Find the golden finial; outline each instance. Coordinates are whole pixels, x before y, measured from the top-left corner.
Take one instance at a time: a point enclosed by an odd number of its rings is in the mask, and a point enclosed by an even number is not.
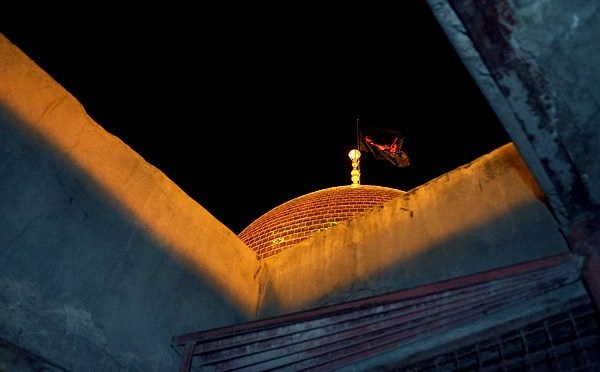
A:
[[[360,185],[360,179],[359,160],[361,155],[360,151],[356,149],[352,149],[349,153],[348,155],[352,162],[352,166],[353,168],[351,172],[352,187],[359,187]]]

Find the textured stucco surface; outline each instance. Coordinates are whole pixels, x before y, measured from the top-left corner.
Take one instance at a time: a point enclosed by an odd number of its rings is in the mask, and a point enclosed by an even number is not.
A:
[[[43,357],[68,370],[137,370],[142,371],[175,370],[179,358],[168,346],[172,335],[194,329],[245,322],[255,310],[258,284],[255,278],[256,256],[235,235],[184,193],[160,171],[152,166],[117,138],[106,132],[91,119],[77,101],[0,34],[0,233],[0,337]]]
[[[524,1],[428,0],[433,11],[462,60],[488,100],[548,197],[555,214],[566,231],[577,221],[594,219],[600,204],[600,168],[597,155],[600,139],[598,124],[600,117],[600,85],[596,83],[600,77],[598,38],[600,34],[600,4],[595,1]]]
[[[568,248],[556,222],[543,201],[544,197],[512,143],[508,144],[491,153],[408,192],[362,216],[340,224],[277,255],[264,260],[270,278],[263,304],[263,311],[268,314],[317,307],[372,296],[527,261],[555,254],[567,252]]]

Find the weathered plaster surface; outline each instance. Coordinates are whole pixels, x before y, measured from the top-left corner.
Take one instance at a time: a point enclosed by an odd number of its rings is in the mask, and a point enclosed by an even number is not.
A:
[[[543,194],[513,144],[508,144],[495,151],[406,193],[365,215],[341,224],[264,261],[269,273],[269,282],[262,309],[265,314],[283,313],[352,300],[399,290],[539,258],[568,251],[565,239],[545,202]]]
[[[503,123],[553,205],[553,211],[565,229],[578,220],[589,219],[590,213],[596,213],[600,204],[600,169],[595,150],[600,146],[600,132],[596,129],[600,115],[600,86],[596,82],[600,74],[597,61],[600,57],[597,40],[600,29],[600,5],[594,1],[517,1],[429,0],[432,9],[469,70]]]
[[[69,370],[136,370],[174,370],[179,358],[168,346],[172,335],[194,329],[230,325],[251,319],[256,311],[259,282],[257,257],[237,237],[163,174],[116,137],[106,132],[89,117],[80,103],[0,34],[0,211],[0,337],[44,357]]]

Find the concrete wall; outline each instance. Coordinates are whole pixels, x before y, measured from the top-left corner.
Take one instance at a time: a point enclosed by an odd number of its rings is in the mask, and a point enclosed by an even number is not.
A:
[[[513,145],[509,143],[491,153],[408,192],[404,195],[367,214],[338,225],[279,254],[263,261],[269,276],[269,284],[261,309],[266,315],[323,306],[386,293],[527,261],[569,251],[565,239],[559,231],[557,223],[544,202],[544,196]]]
[[[476,0],[427,0],[430,6],[457,52],[499,118],[547,196],[563,229],[567,232],[585,218],[597,227],[600,202],[600,167],[597,152],[600,142],[598,123],[600,119],[600,86],[597,82],[600,75],[598,41],[600,33],[600,3],[592,0],[574,1],[565,0],[551,1],[506,1],[484,2]]]
[[[141,371],[176,370],[180,358],[169,346],[172,335],[190,331],[234,324],[248,320],[255,312],[259,284],[254,276],[257,265],[256,255],[231,232],[164,175],[115,137],[106,132],[91,119],[76,100],[6,39],[0,36],[0,338],[42,356],[63,368],[76,371]]]

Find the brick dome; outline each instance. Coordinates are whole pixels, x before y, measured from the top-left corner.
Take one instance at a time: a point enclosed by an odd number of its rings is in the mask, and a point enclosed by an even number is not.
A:
[[[260,259],[271,256],[320,232],[330,228],[341,222],[346,221],[405,193],[396,189],[378,186],[364,185],[353,187],[349,185],[323,189],[295,198],[276,207],[261,216],[245,228],[238,236],[242,241],[257,253]]]

